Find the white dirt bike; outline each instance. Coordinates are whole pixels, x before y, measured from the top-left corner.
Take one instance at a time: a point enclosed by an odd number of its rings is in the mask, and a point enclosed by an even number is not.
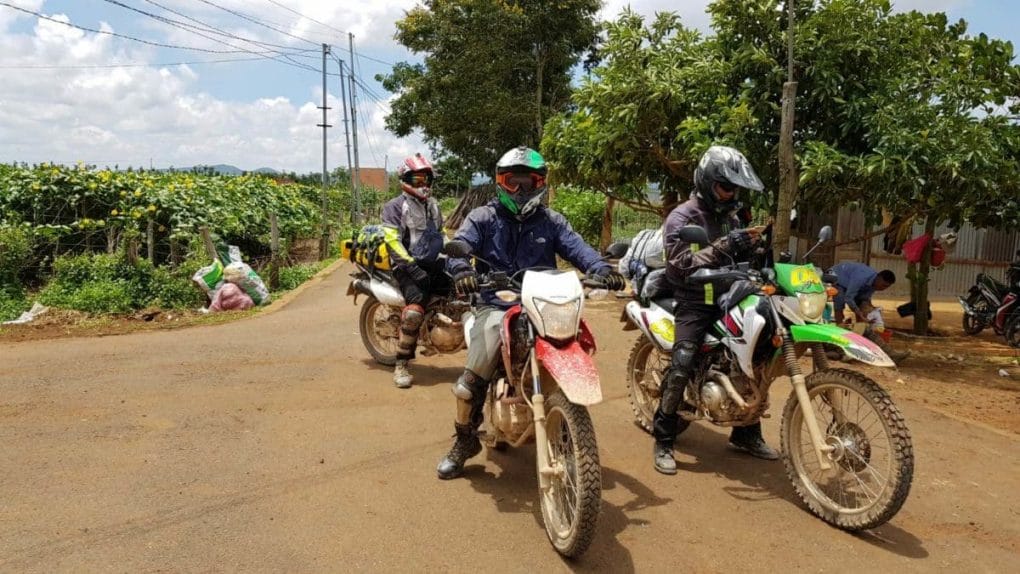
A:
[[[518,301],[503,317],[501,333],[501,363],[489,389],[483,409],[484,421],[479,432],[483,444],[494,450],[517,447],[534,440],[542,517],[548,537],[556,551],[567,557],[577,557],[587,549],[593,539],[601,506],[601,469],[594,428],[587,408],[602,401],[599,376],[592,357],[596,349],[593,334],[582,317],[586,287],[597,289],[588,293],[589,297],[605,296],[604,285],[592,279],[579,280],[575,273],[550,270],[526,270],[511,277],[499,272],[480,276],[481,289],[495,289],[497,297],[508,303]],[[460,241],[450,241],[443,249],[449,257],[470,257],[470,245]],[[473,315],[464,324],[466,339],[474,322]]]
[[[777,263],[775,269],[751,270],[744,264],[718,270],[699,269],[689,280],[694,283],[732,282],[732,287],[718,301],[724,313],[705,336],[699,368],[686,388],[679,413],[683,421],[706,420],[718,426],[745,426],[768,416],[770,386],[779,376],[789,376],[794,386],[782,414],[781,451],[787,475],[810,511],[830,524],[850,531],[880,526],[896,514],[909,494],[913,471],[912,440],[903,418],[887,392],[861,372],[829,368],[823,345],[840,347],[848,357],[879,368],[896,366],[876,344],[855,333],[825,322],[824,317],[835,276],[820,277],[814,266]],[[660,396],[660,384],[668,372],[674,339],[674,300],[670,297],[649,302],[629,301],[624,311],[625,330],[638,329],[642,332],[629,357],[626,379],[638,425],[650,432]],[[681,229],[682,240],[708,246],[708,236],[701,227],[691,226]],[[797,359],[811,350],[814,371],[805,376]],[[831,228],[825,227],[815,248],[831,236]]]

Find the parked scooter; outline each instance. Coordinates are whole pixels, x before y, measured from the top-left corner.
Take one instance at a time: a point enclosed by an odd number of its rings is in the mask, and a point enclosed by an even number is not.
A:
[[[1020,250],[1016,254],[1017,259],[1010,264],[1006,272],[1006,284],[984,273],[978,274],[974,285],[970,288],[967,297],[959,297],[959,301],[964,310],[963,329],[969,335],[976,335],[986,328],[991,327],[996,334],[1005,336],[1007,343],[1014,347],[1020,347]]]
[[[910,432],[888,393],[870,378],[855,370],[830,368],[824,348],[827,344],[841,348],[849,358],[874,366],[893,367],[895,363],[872,341],[824,320],[836,277],[819,274],[815,266],[783,263],[759,271],[736,263],[724,269],[696,271],[688,281],[729,287],[718,303],[724,313],[705,336],[699,370],[690,380],[678,413],[683,421],[705,420],[719,426],[747,426],[768,416],[770,386],[778,377],[789,376],[794,387],[782,412],[781,451],[787,475],[811,512],[836,527],[854,531],[877,527],[892,518],[902,506],[910,490],[914,465]],[[631,353],[627,368],[627,383],[638,424],[649,431],[660,399],[661,382],[667,374],[674,340],[674,298],[668,297],[644,303],[629,301],[624,312],[625,330],[638,329],[642,332]],[[689,226],[679,230],[684,241],[704,245],[711,243],[703,227]],[[811,350],[813,371],[805,376],[798,359]],[[815,248],[831,236],[831,228],[825,227]]]

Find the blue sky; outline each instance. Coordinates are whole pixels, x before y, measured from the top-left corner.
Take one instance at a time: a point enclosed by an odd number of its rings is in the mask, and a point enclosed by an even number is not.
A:
[[[253,57],[247,54],[220,54],[162,48],[80,31],[30,16],[0,5],[0,68],[6,80],[0,83],[0,162],[21,161],[70,163],[81,160],[102,165],[191,165],[195,163],[231,163],[247,170],[265,166],[298,171],[318,170],[321,165],[321,131],[314,126],[321,121],[321,73],[266,60],[175,66],[158,64]],[[177,20],[185,19],[165,7],[240,37],[308,51],[293,58],[318,70],[322,60],[318,43],[334,44],[334,53],[349,62],[346,31],[354,32],[360,77],[378,98],[361,93],[359,109],[361,165],[387,167],[422,147],[419,137],[397,138],[383,129],[389,96],[373,78],[389,69],[382,63],[416,59],[393,40],[394,23],[415,0],[207,0],[2,0],[7,3],[79,25],[166,43],[216,50],[233,49],[129,10],[118,3]],[[894,3],[897,9],[944,10],[953,19],[968,19],[971,31],[1020,43],[1020,2],[1013,0],[902,0]],[[610,0],[602,13],[613,16],[626,4],[647,17],[660,10],[679,11],[687,22],[707,30],[706,0]],[[340,120],[338,78],[328,78],[331,112],[329,166],[347,165]],[[284,32],[272,31],[213,5],[251,16]],[[113,63],[146,64],[142,67],[98,68]],[[252,43],[224,39],[236,48],[252,49]],[[337,72],[337,64],[330,58],[329,72]],[[39,68],[55,65],[76,67],[64,69]]]

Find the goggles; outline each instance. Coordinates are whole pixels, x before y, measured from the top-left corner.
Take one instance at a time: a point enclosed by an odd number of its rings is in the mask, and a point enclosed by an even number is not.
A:
[[[545,176],[534,172],[516,172],[509,171],[496,174],[496,180],[497,184],[509,193],[514,194],[521,192],[528,193],[544,188],[546,184]]]
[[[431,186],[434,178],[432,173],[427,171],[421,171],[417,172],[412,172],[404,176],[404,181],[414,187],[418,187]]]

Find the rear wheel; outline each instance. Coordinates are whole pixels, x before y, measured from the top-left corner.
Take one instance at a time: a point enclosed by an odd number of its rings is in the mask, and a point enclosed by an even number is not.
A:
[[[830,524],[851,531],[873,528],[886,522],[896,514],[908,496],[912,480],[914,462],[911,437],[900,412],[884,389],[862,374],[844,369],[830,369],[814,373],[807,377],[807,387],[814,416],[826,442],[833,450],[826,455],[832,468],[822,471],[805,423],[805,415],[794,392],[784,408],[781,433],[783,459],[787,474],[798,494],[812,512]]]
[[[641,335],[635,343],[628,360],[626,379],[631,407],[635,417],[635,424],[647,432],[652,433],[654,414],[658,407],[660,394],[660,385],[667,372],[670,365],[670,356],[656,348],[653,343]]]
[[[560,554],[567,557],[576,557],[585,552],[593,539],[601,506],[601,470],[593,425],[586,407],[570,403],[562,393],[558,391],[546,398],[546,429],[548,444],[535,447],[548,449],[551,471],[549,475],[549,490],[539,493],[544,524],[551,543]]]
[[[400,308],[383,304],[373,297],[368,295],[362,307],[359,320],[359,329],[364,346],[376,362],[386,366],[394,366],[396,362],[397,346],[399,334],[400,316]]]
[[[978,318],[977,314],[983,314],[987,312],[988,305],[986,300],[978,294],[973,294],[968,297],[966,301],[976,313],[975,314],[963,313],[962,324],[964,332],[969,335],[975,335],[981,332],[985,326],[982,321]]]

